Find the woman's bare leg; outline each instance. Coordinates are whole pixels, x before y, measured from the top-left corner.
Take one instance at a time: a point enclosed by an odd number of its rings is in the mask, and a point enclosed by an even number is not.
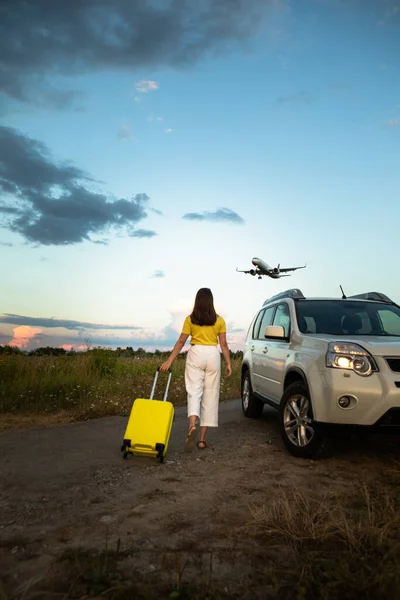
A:
[[[189,428],[187,437],[185,441],[184,448],[185,452],[190,452],[194,449],[195,442],[197,435],[197,428],[196,426],[198,421],[198,417],[195,415],[191,415],[189,418]]]
[[[200,428],[200,434],[198,443],[201,450],[202,449],[205,447],[206,443],[207,426],[203,426],[201,427]]]
[[[189,430],[197,425],[199,418],[195,415],[191,415],[189,418]]]

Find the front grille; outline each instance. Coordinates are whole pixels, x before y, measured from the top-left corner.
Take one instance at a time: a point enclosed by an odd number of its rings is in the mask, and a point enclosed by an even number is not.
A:
[[[391,370],[395,372],[400,372],[400,357],[398,358],[386,358],[386,360]]]

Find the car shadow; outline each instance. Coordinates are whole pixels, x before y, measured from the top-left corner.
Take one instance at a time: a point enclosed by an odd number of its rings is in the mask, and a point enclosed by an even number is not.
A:
[[[326,434],[326,446],[323,455],[325,457],[347,458],[356,460],[362,457],[374,458],[375,457],[384,456],[400,460],[400,429],[398,434],[392,434],[361,431],[362,432],[353,432],[338,430],[336,431],[331,431]],[[268,424],[268,429],[267,434],[273,433],[280,442],[280,437],[278,417],[278,411],[267,405],[264,408],[260,421],[264,424]]]

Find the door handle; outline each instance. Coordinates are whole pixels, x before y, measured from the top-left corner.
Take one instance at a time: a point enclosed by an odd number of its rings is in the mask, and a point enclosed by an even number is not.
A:
[[[252,352],[255,348],[255,347],[253,344],[250,349]]]
[[[268,347],[266,346],[263,351],[263,353],[267,353],[268,351]]]

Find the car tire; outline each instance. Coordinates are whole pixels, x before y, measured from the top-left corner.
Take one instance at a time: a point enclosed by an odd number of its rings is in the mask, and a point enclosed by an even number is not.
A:
[[[255,397],[252,388],[249,371],[246,371],[243,376],[242,379],[241,393],[242,407],[243,414],[247,417],[252,418],[260,418],[263,412],[264,404],[262,401]]]
[[[284,444],[288,451],[294,456],[302,458],[315,458],[321,454],[325,446],[324,439],[313,421],[313,413],[309,390],[304,382],[295,382],[287,387],[282,396],[279,409],[279,424],[281,436]]]

